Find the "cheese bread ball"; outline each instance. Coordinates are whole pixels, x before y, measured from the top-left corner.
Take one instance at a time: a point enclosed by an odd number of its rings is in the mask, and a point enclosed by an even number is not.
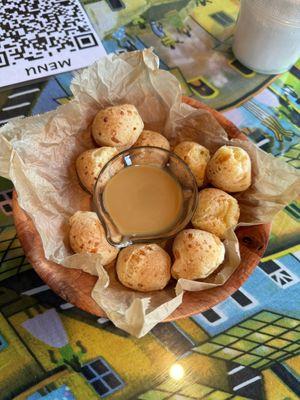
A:
[[[69,238],[71,248],[76,253],[96,253],[101,255],[102,259],[101,261],[103,265],[108,264],[116,258],[119,251],[118,249],[112,246],[107,242],[104,230],[95,212],[87,212],[78,211],[69,220],[70,227]]]
[[[209,162],[207,169],[207,177],[212,185],[227,192],[239,192],[244,191],[250,187],[251,183],[251,161],[247,152],[240,147],[230,146],[223,146],[218,149]]]
[[[175,260],[171,270],[172,276],[176,279],[182,278],[191,280],[202,279],[206,277],[219,267],[220,264],[224,261],[225,251],[224,245],[219,238],[215,235],[205,231],[194,229],[187,229],[180,232],[176,237],[173,244],[173,252]]]
[[[134,147],[143,146],[153,146],[162,148],[166,150],[170,150],[170,146],[169,142],[166,137],[165,137],[161,134],[157,132],[149,130],[143,130],[143,131],[134,145]]]
[[[113,157],[118,153],[117,149],[113,147],[102,147],[100,148],[88,150],[84,152],[77,158],[76,163],[76,170],[81,183],[90,193],[93,193],[94,186],[97,180],[99,174],[105,164]]]
[[[128,247],[121,250],[116,265],[117,274],[120,281],[124,286],[138,291],[145,292],[164,289],[171,277],[170,269],[171,267],[171,261],[168,253],[155,243],[151,244],[136,244]]]
[[[203,146],[195,142],[189,141],[184,141],[175,146],[174,153],[182,159],[188,165],[192,172],[195,177],[198,187],[202,186],[204,182],[206,169],[210,156],[209,150]]]
[[[199,192],[197,208],[192,219],[192,223],[195,228],[207,231],[214,234],[223,239],[225,234],[228,229],[236,225],[238,222],[240,211],[238,203],[236,199],[222,190],[214,188],[208,188]]]
[[[97,144],[101,146],[111,146],[123,148],[132,146],[135,143],[142,131],[144,126],[143,122],[135,106],[128,104],[115,106],[104,109],[98,112],[92,124],[92,135]]]
[[[151,149],[139,149],[133,159],[135,164],[141,164],[139,165],[150,164],[159,167],[163,167],[166,162],[167,162],[169,158],[169,154],[164,152],[159,152],[155,149],[149,150]],[[161,148],[165,150],[170,150],[170,145],[168,141],[164,136],[157,132],[146,130],[144,130],[141,134],[136,142],[133,147],[145,146],[147,147],[152,146]]]

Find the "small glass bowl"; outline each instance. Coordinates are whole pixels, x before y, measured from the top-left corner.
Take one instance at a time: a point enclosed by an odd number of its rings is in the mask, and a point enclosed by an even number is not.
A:
[[[99,175],[94,188],[94,203],[97,214],[104,227],[107,239],[110,244],[118,248],[122,248],[137,243],[154,242],[167,239],[174,236],[188,224],[194,214],[197,204],[197,185],[194,176],[186,163],[173,153],[161,148],[149,146],[135,147],[121,152],[115,156],[104,166]],[[121,170],[134,165],[149,165],[159,167],[171,174],[177,181],[181,187],[183,195],[183,202],[182,213],[180,217],[174,225],[166,231],[151,235],[134,235],[128,236],[122,235],[104,206],[103,197],[103,193],[107,182]]]

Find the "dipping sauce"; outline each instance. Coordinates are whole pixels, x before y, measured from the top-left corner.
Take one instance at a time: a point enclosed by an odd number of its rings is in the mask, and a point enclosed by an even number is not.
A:
[[[141,235],[162,233],[175,225],[182,213],[183,197],[181,186],[169,173],[158,167],[147,165],[140,165],[136,166],[131,166],[123,169],[110,179],[106,185],[103,194],[104,207],[109,214],[122,235]]]

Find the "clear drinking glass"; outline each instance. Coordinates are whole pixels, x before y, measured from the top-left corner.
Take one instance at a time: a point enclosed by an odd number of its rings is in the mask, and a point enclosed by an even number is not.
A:
[[[300,55],[300,5],[299,0],[241,0],[241,5],[233,42],[233,53],[238,60],[247,67],[257,72],[264,74],[278,74],[286,71],[296,62]]]
[[[99,175],[94,190],[94,201],[96,212],[104,227],[108,242],[116,247],[121,248],[136,243],[154,242],[155,241],[167,239],[175,235],[186,226],[192,217],[197,205],[197,185],[194,176],[184,161],[171,152],[157,147],[148,146],[146,147],[137,147],[123,151],[114,157],[104,166]],[[167,231],[150,236],[142,235],[136,235],[126,236],[121,234],[104,205],[103,198],[103,193],[107,182],[121,170],[133,165],[149,165],[158,167],[163,169],[174,177],[180,185],[183,193],[183,201],[182,214],[174,225]]]

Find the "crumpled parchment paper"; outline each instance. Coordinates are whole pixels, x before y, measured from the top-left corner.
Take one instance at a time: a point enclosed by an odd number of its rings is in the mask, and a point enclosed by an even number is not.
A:
[[[241,209],[241,223],[254,224],[270,222],[276,213],[300,193],[300,177],[296,170],[262,151],[252,143],[228,139],[225,131],[208,112],[194,109],[181,102],[181,91],[179,82],[170,73],[158,68],[159,61],[150,49],[139,52],[126,53],[120,56],[111,55],[76,74],[71,86],[74,99],[56,110],[45,114],[11,121],[0,129],[0,175],[12,180],[18,195],[19,204],[33,220],[42,240],[46,258],[71,268],[79,268],[99,277],[91,295],[116,326],[138,337],[143,336],[157,324],[171,314],[181,303],[184,290],[202,290],[223,284],[238,266],[240,262],[238,242],[233,231],[229,231],[225,241],[226,259],[216,274],[202,282],[179,280],[176,286],[172,283],[164,290],[151,293],[138,293],[123,287],[116,278],[114,267],[104,269],[101,264],[101,255],[91,254],[72,254],[68,242],[68,218],[78,210],[90,210],[92,206],[91,197],[81,189],[76,175],[74,163],[78,155],[85,150],[94,147],[88,128],[98,110],[107,106],[131,102],[137,107],[144,121],[146,129],[161,131],[174,144],[185,139],[195,140],[207,147],[213,152],[224,143],[241,146],[250,154],[253,167],[253,184],[248,190],[237,195]]]

